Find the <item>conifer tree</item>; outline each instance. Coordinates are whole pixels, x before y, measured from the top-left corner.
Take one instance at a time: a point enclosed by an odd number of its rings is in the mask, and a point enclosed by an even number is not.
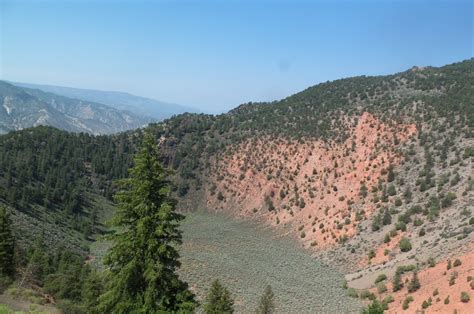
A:
[[[234,309],[232,308],[234,303],[227,288],[221,285],[219,281],[215,280],[212,284],[206,299],[204,306],[204,312],[207,314],[233,313]]]
[[[359,195],[363,198],[367,197],[368,193],[368,191],[367,186],[363,183],[360,188]]]
[[[383,314],[384,312],[383,304],[379,301],[378,300],[374,300],[372,304],[370,304],[367,308],[363,310],[362,314]]]
[[[86,313],[90,313],[92,314],[99,313],[98,308],[98,299],[100,295],[103,291],[103,282],[101,274],[94,270],[89,271],[87,276],[82,287],[82,292],[81,296],[83,305]]]
[[[275,309],[274,300],[273,302],[274,294],[270,285],[267,285],[261,298],[256,312],[258,314],[269,314],[274,313]]]
[[[413,292],[417,291],[420,287],[421,285],[417,275],[417,274],[416,270],[413,274],[413,276],[408,286],[408,292]]]
[[[396,292],[402,289],[403,287],[403,283],[401,279],[401,275],[399,271],[396,271],[395,275],[394,276],[392,284],[393,288],[393,292]]]
[[[394,174],[393,167],[394,169],[393,165],[390,165],[388,169],[387,182],[391,182],[394,181],[395,177],[395,172]]]
[[[25,272],[26,279],[27,281],[31,280],[35,281],[39,284],[41,284],[44,278],[48,271],[46,269],[48,265],[46,258],[45,247],[42,233],[35,241],[31,250],[26,271]]]
[[[6,208],[0,205],[0,276],[13,277],[15,269],[14,264],[14,239],[11,228],[11,222],[9,214]]]
[[[390,225],[392,221],[392,218],[390,212],[388,208],[387,207],[384,211],[382,222],[384,226],[386,225]]]
[[[99,299],[99,313],[149,313],[172,312],[191,312],[197,306],[193,294],[188,290],[188,286],[178,278],[176,271],[180,265],[177,247],[182,241],[181,231],[178,229],[179,223],[184,217],[175,211],[175,201],[170,198],[170,189],[167,177],[168,173],[160,163],[158,149],[152,136],[147,134],[144,139],[142,146],[134,159],[134,165],[130,170],[130,177],[121,182],[122,189],[116,196],[118,207],[117,213],[111,223],[119,230],[108,237],[112,242],[112,246],[105,257],[104,261],[109,270],[108,286],[105,293]]]

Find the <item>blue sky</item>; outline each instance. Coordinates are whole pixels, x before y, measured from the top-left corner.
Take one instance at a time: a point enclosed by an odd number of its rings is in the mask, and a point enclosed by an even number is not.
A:
[[[414,65],[442,65],[473,57],[473,28],[474,10],[472,1],[226,1],[41,1],[14,1],[0,0],[0,79],[25,82],[107,90],[125,91],[165,101],[194,106],[210,112],[222,112],[247,101],[262,101],[279,99],[317,83],[349,76],[386,74],[404,70]]]

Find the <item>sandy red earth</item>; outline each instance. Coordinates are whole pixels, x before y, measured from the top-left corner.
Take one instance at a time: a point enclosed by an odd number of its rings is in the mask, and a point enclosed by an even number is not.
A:
[[[421,286],[419,290],[408,294],[406,282],[403,289],[397,292],[392,292],[391,284],[387,285],[388,289],[387,293],[380,295],[383,297],[389,294],[393,296],[395,300],[389,307],[388,313],[421,313],[423,309],[425,313],[446,313],[469,314],[474,313],[474,289],[471,288],[471,284],[470,275],[474,279],[474,252],[460,256],[451,258],[451,269],[447,270],[448,260],[437,263],[435,267],[430,267],[425,269],[418,273],[418,275]],[[409,294],[413,297],[413,301],[409,305],[409,309],[403,310],[403,302]],[[465,292],[472,298],[467,302],[461,302],[461,292]],[[431,297],[431,305],[425,309],[421,308],[424,301],[428,301]],[[408,273],[402,277],[403,281],[411,279],[413,275]],[[453,266],[456,259],[460,260],[462,264],[459,266]],[[450,280],[453,275],[457,277],[450,285]],[[445,304],[446,297],[449,297],[449,303]],[[457,273],[457,275],[452,274]]]
[[[369,113],[364,113],[356,119],[347,118],[345,123],[349,129],[349,138],[341,143],[318,140],[300,142],[269,138],[250,139],[234,148],[231,153],[215,161],[212,179],[216,187],[207,191],[208,207],[233,212],[238,208],[238,215],[248,217],[259,216],[275,227],[290,224],[304,244],[318,249],[333,245],[344,238],[353,236],[357,231],[356,211],[364,210],[363,216],[369,217],[376,207],[368,195],[365,199],[360,196],[360,191],[363,184],[367,189],[369,195],[372,187],[378,184],[380,178],[385,179],[389,166],[395,166],[403,160],[393,149],[397,144],[405,141],[416,133],[416,125],[408,124],[384,123]],[[268,211],[269,199],[276,210]],[[219,200],[216,196],[220,191],[224,200]],[[301,207],[301,198],[305,203]]]

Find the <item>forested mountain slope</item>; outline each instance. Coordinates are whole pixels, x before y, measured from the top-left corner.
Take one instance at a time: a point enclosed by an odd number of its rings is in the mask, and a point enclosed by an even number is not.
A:
[[[131,135],[125,134],[110,136],[93,136],[85,133],[77,134],[42,126],[7,134],[0,137],[0,202],[10,205],[20,217],[16,222],[24,222],[22,228],[24,237],[33,239],[39,235],[42,223],[45,238],[52,243],[59,241],[56,245],[66,245],[79,246],[81,239],[67,243],[68,239],[61,239],[61,235],[67,234],[67,230],[75,230],[86,239],[93,233],[99,216],[112,196],[113,190],[112,179],[125,177],[131,162]],[[53,232],[57,235],[52,237],[47,233]],[[58,230],[54,230],[56,226],[62,226]]]
[[[130,112],[118,110],[95,102],[79,100],[44,92],[40,90],[15,86],[0,80],[0,133],[5,133],[11,131],[18,130],[41,125],[51,126],[68,131],[75,132],[85,132],[93,134],[106,134],[115,133],[144,126],[153,120]]]
[[[181,211],[205,209],[256,220],[296,239],[320,258],[346,272],[350,287],[369,289],[383,297],[395,290],[397,300],[389,306],[396,310],[402,308],[407,289],[375,288],[374,281],[383,273],[390,281],[402,273],[406,276],[415,269],[419,271],[460,254],[471,254],[474,240],[474,183],[473,174],[474,142],[474,59],[441,67],[415,68],[389,76],[347,78],[317,85],[277,102],[244,104],[224,115],[183,114],[150,126],[145,130],[154,134],[162,153],[164,162],[174,170],[175,191]],[[0,166],[2,199],[13,206],[11,191],[19,191],[17,210],[44,208],[54,211],[68,209],[75,195],[107,196],[112,189],[111,180],[123,177],[130,162],[130,155],[144,130],[133,131],[115,136],[101,137],[74,135],[48,128],[34,128],[0,137]],[[459,309],[465,309],[457,296],[450,306]],[[426,289],[437,288],[427,281],[422,281]],[[34,195],[37,190],[39,196],[32,199],[22,195]],[[364,290],[360,297],[366,298],[370,293]],[[56,171],[65,175],[56,180]],[[413,307],[422,307],[422,302],[415,302]],[[87,202],[82,207],[87,214]],[[66,192],[57,196],[56,190]],[[56,144],[65,146],[58,150]]]

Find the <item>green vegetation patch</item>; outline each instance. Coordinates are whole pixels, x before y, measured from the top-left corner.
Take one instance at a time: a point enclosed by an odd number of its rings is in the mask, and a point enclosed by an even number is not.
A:
[[[251,312],[256,308],[261,295],[267,285],[271,285],[275,296],[276,312],[293,312],[297,313],[312,312],[337,313],[351,311],[360,311],[362,305],[355,299],[350,297],[342,287],[343,275],[311,257],[310,253],[291,240],[280,236],[263,227],[248,221],[230,219],[224,215],[199,212],[188,214],[182,225],[184,233],[184,243],[181,250],[182,267],[179,273],[202,300],[213,280],[218,279],[228,288],[235,301],[235,309],[239,312]]]

